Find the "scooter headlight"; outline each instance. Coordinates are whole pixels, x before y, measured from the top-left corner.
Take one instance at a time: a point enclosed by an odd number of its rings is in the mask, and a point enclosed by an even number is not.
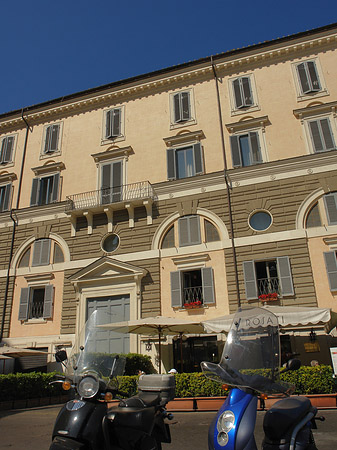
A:
[[[223,412],[219,418],[217,424],[217,429],[218,433],[217,438],[218,444],[223,447],[226,446],[229,440],[228,432],[234,427],[235,420],[235,416],[233,412],[228,410],[224,412]]]
[[[218,431],[221,432],[221,431],[228,432],[234,427],[235,420],[235,416],[233,412],[228,410],[224,412],[223,412],[218,421],[217,426]]]
[[[78,386],[78,392],[80,396],[86,398],[90,398],[94,397],[97,393],[99,389],[99,382],[95,377],[91,376],[85,376],[80,382]]]

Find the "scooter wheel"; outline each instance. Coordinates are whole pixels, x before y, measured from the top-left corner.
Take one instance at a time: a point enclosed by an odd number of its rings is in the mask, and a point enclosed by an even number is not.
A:
[[[314,436],[313,435],[312,431],[310,431],[309,442],[309,447],[308,445],[307,450],[318,450],[315,444]]]

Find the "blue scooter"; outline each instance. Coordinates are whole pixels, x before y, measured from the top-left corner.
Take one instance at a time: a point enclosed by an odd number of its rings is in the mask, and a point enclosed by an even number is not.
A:
[[[316,428],[314,420],[325,420],[321,417],[316,419],[317,408],[313,407],[308,398],[299,396],[293,397],[288,396],[294,391],[294,386],[280,380],[279,376],[280,372],[291,370],[297,370],[301,364],[299,360],[290,360],[284,369],[280,371],[280,346],[279,329],[277,317],[266,309],[249,307],[239,309],[234,318],[223,352],[220,363],[201,362],[201,368],[206,377],[228,385],[232,387],[226,400],[210,425],[208,439],[208,450],[257,450],[254,434],[259,394],[282,394],[287,397],[278,401],[265,414],[263,425],[265,435],[262,445],[262,450],[317,450],[312,433],[312,428]]]

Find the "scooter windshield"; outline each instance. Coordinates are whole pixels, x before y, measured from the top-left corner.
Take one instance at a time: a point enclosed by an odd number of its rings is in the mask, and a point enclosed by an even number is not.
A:
[[[89,373],[94,373],[101,379],[123,374],[125,366],[125,359],[118,356],[111,347],[113,341],[106,338],[106,331],[100,326],[112,321],[107,313],[97,310],[91,314],[81,332],[76,340],[67,364],[66,372],[66,376],[70,378],[77,376],[82,376]]]
[[[221,359],[219,364],[204,362],[201,365],[203,372],[207,377],[222,383],[237,387],[250,388],[256,391],[264,393],[278,393],[290,391],[291,385],[280,381],[279,377],[280,359],[280,345],[278,321],[276,316],[272,313],[262,308],[257,308],[249,307],[247,308],[239,308],[233,320],[224,348]]]

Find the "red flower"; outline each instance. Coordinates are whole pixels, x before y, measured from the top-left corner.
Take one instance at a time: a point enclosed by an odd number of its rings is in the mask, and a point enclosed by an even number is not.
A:
[[[262,302],[271,301],[277,300],[278,296],[278,294],[276,293],[270,293],[268,294],[262,294],[258,297]]]

